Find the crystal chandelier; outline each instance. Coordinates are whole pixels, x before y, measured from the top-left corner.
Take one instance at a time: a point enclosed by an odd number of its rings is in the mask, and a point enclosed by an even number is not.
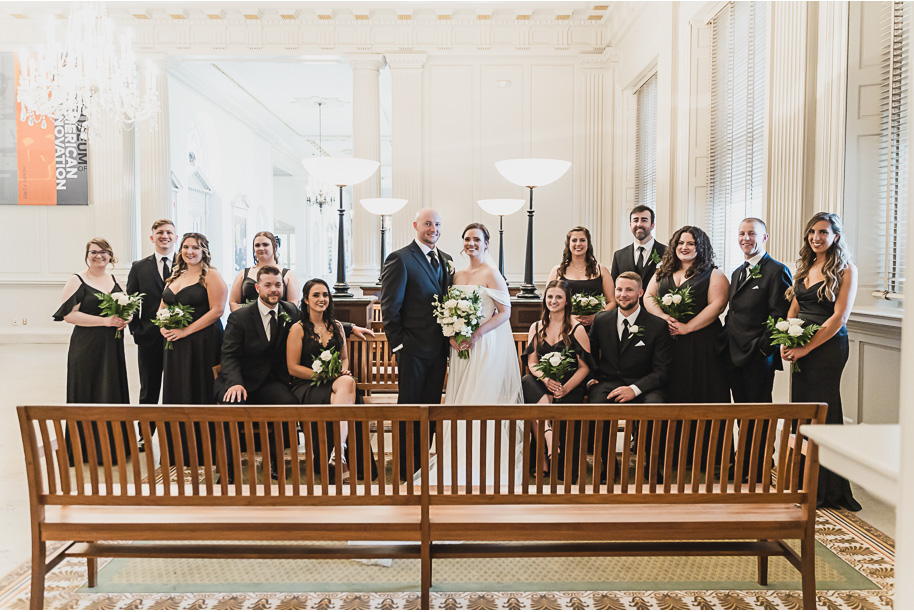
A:
[[[53,16],[49,24],[47,42],[34,53],[24,52],[20,57],[21,69],[17,98],[21,105],[20,120],[32,125],[39,122],[45,127],[47,117],[78,124],[83,114],[90,120],[81,123],[84,132],[88,122],[90,134],[99,128],[102,121],[109,123],[113,121],[118,129],[132,128],[136,123],[155,118],[159,105],[155,82],[155,68],[149,63],[142,92],[137,74],[136,59],[132,49],[132,34],[129,30],[119,37],[115,36],[115,25],[100,2],[78,2],[71,7],[65,38],[57,37]]]
[[[331,206],[335,205],[335,196],[325,193],[323,185],[313,180],[310,176],[307,180],[305,201],[308,205],[320,207],[318,209],[322,212],[324,206],[330,204]]]
[[[321,212],[326,204],[335,205],[335,197],[332,195],[327,195],[324,190],[325,186],[310,176],[307,181],[305,202],[309,205],[314,206],[318,206]],[[313,96],[309,98],[299,99],[295,101],[304,105],[316,106],[318,110],[318,122],[319,130],[318,143],[317,150],[322,157],[324,151],[322,144],[322,110],[324,106],[343,106],[342,101],[338,99],[332,99]]]

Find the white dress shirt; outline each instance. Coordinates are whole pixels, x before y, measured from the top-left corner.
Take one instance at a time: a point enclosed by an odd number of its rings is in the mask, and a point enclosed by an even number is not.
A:
[[[162,269],[163,259],[165,259],[165,263],[168,267],[169,270],[172,270],[174,262],[174,254],[164,255],[157,252],[155,255],[155,257],[157,264],[157,268],[160,274]]]
[[[266,335],[268,341],[271,341],[270,326],[271,318],[269,312],[275,312],[277,323],[277,329],[279,322],[279,304],[271,308],[264,304],[262,300],[258,298],[257,301],[258,309],[261,316]]]
[[[439,256],[437,249],[434,247],[429,247],[418,239],[414,239],[415,243],[418,245],[421,250],[427,261],[429,260],[428,253],[432,251],[437,259]]]
[[[628,320],[629,326],[634,325],[641,311],[640,303],[639,305],[633,313],[627,316],[622,316],[622,312],[618,310],[617,327],[620,342],[624,340],[623,335],[625,328],[623,321]],[[641,390],[635,385],[628,385],[634,392],[636,398],[641,394]]]
[[[633,245],[633,256],[635,264],[637,265],[639,254],[639,248],[644,247],[644,265],[647,266],[650,262],[650,257],[654,247],[655,242],[655,238],[651,237],[649,241],[643,245],[636,242]]]

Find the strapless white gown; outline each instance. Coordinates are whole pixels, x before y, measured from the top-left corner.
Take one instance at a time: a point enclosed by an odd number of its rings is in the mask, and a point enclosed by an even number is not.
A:
[[[519,364],[510,324],[506,322],[495,329],[484,334],[470,350],[468,359],[461,359],[455,349],[451,348],[444,404],[450,405],[523,404],[523,399]],[[504,487],[508,482],[508,454],[513,453],[515,457],[515,483],[522,483],[522,458],[523,424],[518,422],[514,448],[509,447],[509,423],[502,422],[500,432],[494,432],[495,421],[485,421],[487,446],[486,485],[494,484],[494,452],[496,435],[501,435],[500,481]],[[451,423],[443,423],[443,430],[438,433],[442,438],[444,452],[442,460],[445,484],[451,484],[451,435],[457,435],[457,466],[465,465],[466,445],[465,422],[458,422],[456,432],[452,432]],[[495,315],[496,304],[510,305],[509,293],[474,285],[455,285],[463,290],[478,290],[482,299],[482,322]],[[474,449],[472,483],[465,483],[462,469],[460,473],[458,485],[480,485],[479,453],[480,427],[483,423],[476,421],[473,426]],[[432,484],[437,484],[437,455],[430,460],[430,476]]]

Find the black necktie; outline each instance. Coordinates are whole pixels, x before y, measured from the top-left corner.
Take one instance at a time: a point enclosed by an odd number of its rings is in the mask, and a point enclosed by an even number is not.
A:
[[[623,341],[627,339],[629,334],[629,322],[627,318],[623,318],[623,325],[622,336],[621,340],[623,340]]]
[[[270,332],[268,340],[272,343],[277,338],[278,334],[278,324],[275,310],[270,310],[269,313],[270,318],[269,327]]]
[[[161,259],[162,263],[162,272],[163,280],[167,281],[171,273],[170,267],[168,264],[168,258],[163,255]]]
[[[636,264],[636,268],[639,273],[643,272],[644,266],[644,253],[645,247],[640,246],[638,247],[639,255]]]
[[[749,276],[750,262],[746,261],[743,265],[743,268],[741,272],[739,285],[742,286],[748,280]]]
[[[440,270],[440,265],[437,257],[435,251],[429,251],[428,254],[430,264],[435,274],[435,278],[439,284],[441,283]]]

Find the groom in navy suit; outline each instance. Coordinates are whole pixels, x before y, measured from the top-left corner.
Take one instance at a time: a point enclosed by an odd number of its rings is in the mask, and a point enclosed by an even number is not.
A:
[[[390,254],[383,265],[380,300],[384,330],[398,362],[398,404],[440,404],[447,365],[448,343],[434,315],[432,303],[435,295],[443,296],[452,282],[453,270],[452,258],[436,248],[441,226],[441,216],[433,209],[422,209],[417,213],[413,226],[416,231],[416,239],[408,245]],[[406,423],[400,422],[399,470],[401,481],[413,477],[407,470],[406,439]],[[418,470],[420,466],[419,423],[414,423],[413,470]],[[430,436],[434,434],[436,428],[431,423]]]

